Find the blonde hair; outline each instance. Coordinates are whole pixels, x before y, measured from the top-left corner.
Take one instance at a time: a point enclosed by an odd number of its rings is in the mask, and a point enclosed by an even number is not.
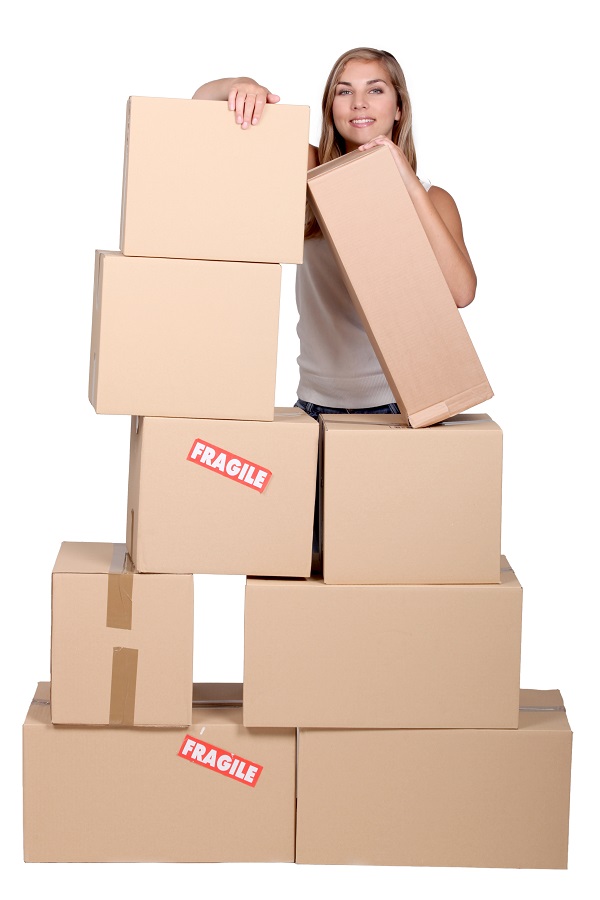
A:
[[[402,149],[412,169],[416,174],[417,162],[412,132],[412,110],[404,73],[394,56],[386,51],[364,47],[360,47],[348,51],[341,55],[334,65],[329,75],[325,86],[322,103],[322,129],[318,149],[318,166],[341,156],[346,152],[344,140],[337,130],[333,120],[332,109],[336,87],[346,64],[352,59],[360,59],[378,61],[386,68],[392,85],[396,91],[398,104],[401,113],[400,120],[394,122],[391,140]],[[321,236],[321,231],[308,201],[306,210],[305,239]]]

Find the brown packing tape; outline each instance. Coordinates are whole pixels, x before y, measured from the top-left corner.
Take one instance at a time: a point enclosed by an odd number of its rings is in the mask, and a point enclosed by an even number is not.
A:
[[[113,647],[113,654],[109,722],[110,726],[121,725],[133,725],[134,721],[138,655],[138,650],[124,647]]]
[[[132,607],[133,579],[134,571],[125,548],[121,545],[117,544],[114,549],[113,556],[108,574],[107,613],[106,623],[107,627],[131,630],[132,626]]]

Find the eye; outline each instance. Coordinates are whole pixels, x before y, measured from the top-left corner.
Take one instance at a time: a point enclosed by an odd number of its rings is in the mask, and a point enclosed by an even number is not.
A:
[[[351,90],[347,89],[340,89],[338,92],[338,96],[345,94],[349,94]]]
[[[379,93],[383,93],[383,90],[380,88],[373,88],[371,92]]]

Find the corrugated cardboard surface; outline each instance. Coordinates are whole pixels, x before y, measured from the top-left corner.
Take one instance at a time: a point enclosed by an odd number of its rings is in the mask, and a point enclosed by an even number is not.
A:
[[[269,420],[273,419],[281,269],[278,265],[186,260],[134,258],[117,253],[96,252],[96,275],[90,363],[89,399],[98,413]]]
[[[52,575],[52,722],[57,723],[99,725],[186,726],[191,722],[193,642],[193,579],[191,575],[161,574],[142,574],[126,563],[126,545],[113,544],[65,542],[62,546]]]
[[[346,728],[516,728],[518,723],[522,588],[504,557],[500,585],[327,585],[317,576],[308,580],[248,579],[246,589],[244,667],[244,723],[248,726],[293,726]]]
[[[106,861],[162,861],[185,862],[236,861],[292,862],[294,854],[296,736],[292,729],[250,730],[243,728],[240,708],[219,707],[195,709],[189,734],[264,766],[255,788],[193,764],[177,755],[187,732],[176,729],[124,729],[53,726],[50,721],[48,684],[41,684],[24,724],[24,814],[25,860],[33,862]],[[233,698],[239,697],[240,686],[234,686]]]
[[[129,496],[128,548],[139,571],[306,576],[310,574],[319,425],[298,408],[276,408],[274,422],[152,418],[134,419],[132,427]],[[262,493],[189,461],[187,457],[196,439],[208,442],[269,469],[273,474]]]
[[[349,292],[357,308],[389,384],[404,417],[415,428],[431,424],[467,409],[491,397],[492,392],[458,310],[388,147],[380,145],[369,151],[356,151],[309,171],[308,179],[310,199],[323,231],[330,243]]]
[[[401,417],[388,415],[366,415],[322,416],[323,438],[323,571],[326,584],[375,584],[392,583],[441,584],[498,583],[500,578],[502,431],[487,415],[465,414],[431,427],[415,430],[401,425]]]
[[[327,864],[508,867],[515,868],[566,868],[567,858],[571,753],[572,736],[564,711],[553,709],[546,711],[521,711],[518,730],[299,730],[297,846],[298,863]],[[522,691],[521,707],[562,706],[559,691]]]
[[[226,102],[196,100],[131,97],[128,106],[120,248],[127,256],[140,256],[297,263],[302,262],[305,210],[309,107],[280,104],[265,107],[259,127],[241,130]]]

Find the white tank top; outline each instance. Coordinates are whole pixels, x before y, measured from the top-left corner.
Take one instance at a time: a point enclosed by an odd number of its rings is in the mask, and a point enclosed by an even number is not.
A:
[[[297,331],[300,341],[298,398],[321,405],[339,408],[368,408],[391,403],[395,400],[370,342],[343,281],[327,240],[322,237],[305,241],[303,264],[297,266],[296,285],[296,298],[299,316]],[[421,181],[427,191],[431,182]]]

